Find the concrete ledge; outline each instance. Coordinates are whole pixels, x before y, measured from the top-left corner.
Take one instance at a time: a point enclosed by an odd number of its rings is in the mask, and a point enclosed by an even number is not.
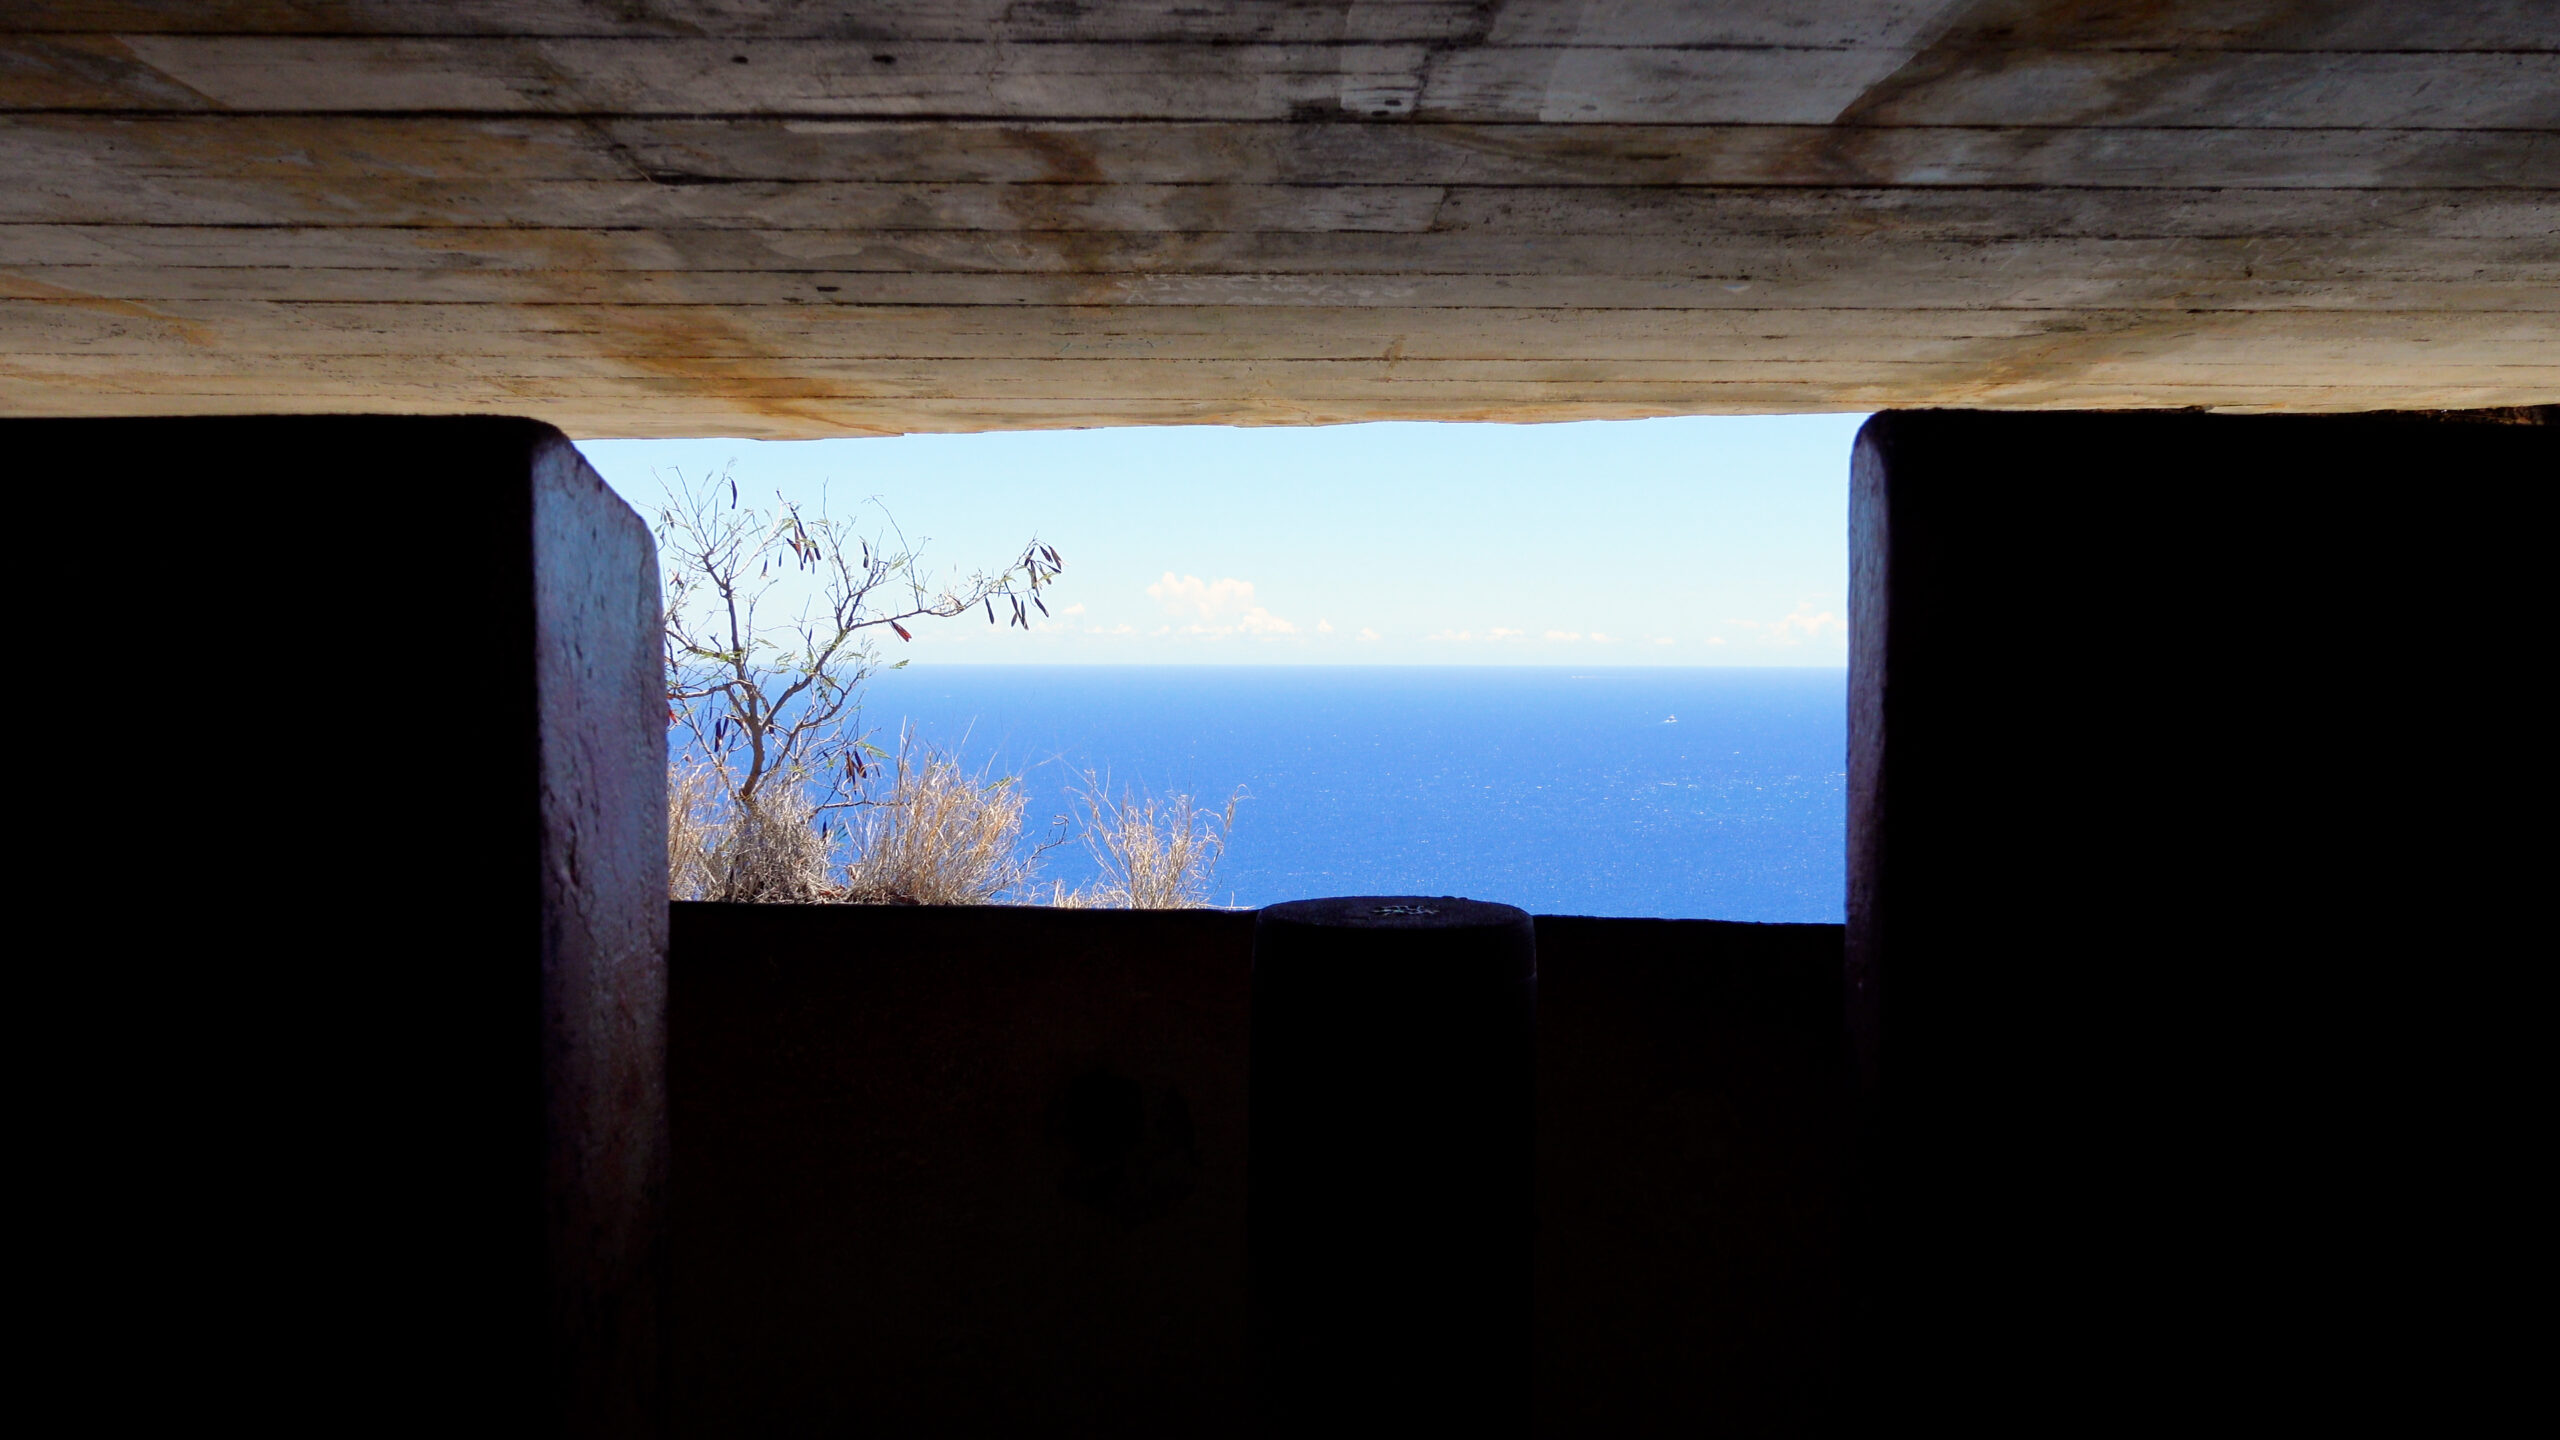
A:
[[[679,1434],[723,1435],[848,1429],[1219,1434],[1241,1426],[1245,1401],[1245,1113],[1252,914],[680,905],[674,906],[670,1081],[676,1158],[672,1381]],[[1817,1424],[1835,1382],[1840,928],[1551,918],[1541,919],[1539,1418],[1548,1433],[1718,1423],[1781,1431]]]

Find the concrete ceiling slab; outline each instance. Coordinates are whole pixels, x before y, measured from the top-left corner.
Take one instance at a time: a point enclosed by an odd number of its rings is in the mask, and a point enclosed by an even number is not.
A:
[[[2049,0],[1333,0],[933,0],[826,6],[763,0],[21,0],[0,29],[0,407],[15,415],[382,411],[533,414],[585,435],[809,435],[1143,423],[1313,423],[1388,418],[1527,420],[1934,405],[2308,410],[2530,404],[2560,400],[2560,8],[2540,0],[2154,0],[2140,5]]]

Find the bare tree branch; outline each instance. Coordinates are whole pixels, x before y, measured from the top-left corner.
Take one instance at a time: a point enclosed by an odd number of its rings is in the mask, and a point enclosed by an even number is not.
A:
[[[1065,568],[1057,551],[1032,538],[1006,568],[939,587],[921,564],[922,544],[912,544],[883,506],[881,532],[867,536],[820,505],[809,511],[778,497],[770,511],[742,503],[734,476],[725,471],[701,481],[676,471],[660,478],[666,496],[655,525],[664,572],[664,663],[670,727],[681,732],[681,762],[700,767],[708,804],[742,820],[760,820],[769,792],[789,791],[794,812],[819,817],[868,803],[862,790],[886,755],[857,731],[861,685],[882,666],[876,644],[887,635],[912,640],[908,622],[957,618],[982,608],[992,624],[1001,604],[1010,623],[1029,630],[1029,605],[1048,613],[1040,594]]]

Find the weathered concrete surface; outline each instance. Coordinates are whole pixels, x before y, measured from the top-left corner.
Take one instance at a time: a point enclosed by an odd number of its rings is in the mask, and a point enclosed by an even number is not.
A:
[[[2326,409],[2537,404],[2560,396],[2560,8],[2519,0],[2424,5],[2199,0],[2135,6],[2024,0],[1566,0],[1013,4],[984,0],[816,8],[770,0],[129,3],[36,0],[9,8],[0,64],[0,407],[21,414],[385,410],[530,413],[582,434],[806,434],[1188,421],[1295,423],[1393,417],[1527,419],[1925,405]]]
[[[1225,1436],[1248,1433],[1248,1066],[1254,916],[1237,912],[674,905],[670,1040],[675,1231],[670,1330],[672,1434],[687,1437],[857,1433]],[[1824,1434],[1840,1402],[1841,927],[1540,917],[1537,1076],[1535,1431],[1541,1435]]]
[[[1384,1430],[1527,1439],[1534,1405],[1537,925],[1525,911],[1493,902],[1408,894],[1334,897],[1279,903],[1259,911],[1253,941],[1249,1099],[1249,1288],[1257,1432],[1274,1438],[1327,1433],[1353,1413],[1376,1419]]]
[[[1847,1009],[1860,1080],[1859,1188],[1847,1270],[1860,1415],[1845,1433],[1927,1429],[1941,1416],[1994,1434],[2045,1430],[2058,1415],[2103,1413],[2128,1429],[2203,1411],[2479,1430],[2524,1369],[2495,1312],[2470,1298],[2542,1224],[2547,1194],[2510,1138],[2530,1125],[2547,1010],[2508,1003],[2510,960],[2543,944],[2541,850],[2507,837],[2538,825],[2544,706],[2521,697],[2506,617],[2533,613],[2549,478],[2560,473],[2560,411],[2457,416],[1883,415],[1860,432],[1852,479]]]
[[[47,590],[78,586],[96,548],[61,542],[100,516],[120,527],[119,559],[149,582],[98,590],[89,629],[148,638],[138,670],[181,722],[111,717],[82,725],[89,766],[34,766],[32,810],[59,812],[105,754],[167,753],[167,775],[115,782],[130,806],[48,846],[34,893],[79,917],[78,926],[21,927],[38,948],[85,947],[16,1012],[28,1071],[45,1075],[24,1189],[49,1213],[35,1270],[61,1287],[42,1307],[50,1373],[87,1376],[111,1335],[148,1371],[111,1397],[121,1413],[255,1411],[278,1433],[518,1434],[622,1440],[659,1433],[667,1209],[665,807],[657,565],[649,530],[555,430],[518,420],[327,417],[0,423],[0,452],[38,485],[20,531],[52,536],[33,563]],[[184,855],[136,870],[78,860],[156,823]],[[198,802],[218,772],[263,768],[216,820]],[[283,655],[300,703],[249,669]]]

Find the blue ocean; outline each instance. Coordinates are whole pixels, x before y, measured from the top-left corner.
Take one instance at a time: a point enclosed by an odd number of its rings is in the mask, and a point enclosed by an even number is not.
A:
[[[1357,892],[1447,894],[1511,903],[1537,913],[1830,923],[1843,919],[1845,850],[1845,672],[1807,669],[1671,669],[943,666],[881,673],[868,682],[861,725],[888,748],[902,725],[994,774],[1019,774],[1031,795],[1026,830],[1038,833],[1090,771],[1108,775],[1113,791],[1189,795],[1214,805],[1243,790],[1229,851],[1216,869],[1212,899],[1241,906]],[[1042,874],[1076,887],[1095,876],[1081,845],[1049,850]]]

